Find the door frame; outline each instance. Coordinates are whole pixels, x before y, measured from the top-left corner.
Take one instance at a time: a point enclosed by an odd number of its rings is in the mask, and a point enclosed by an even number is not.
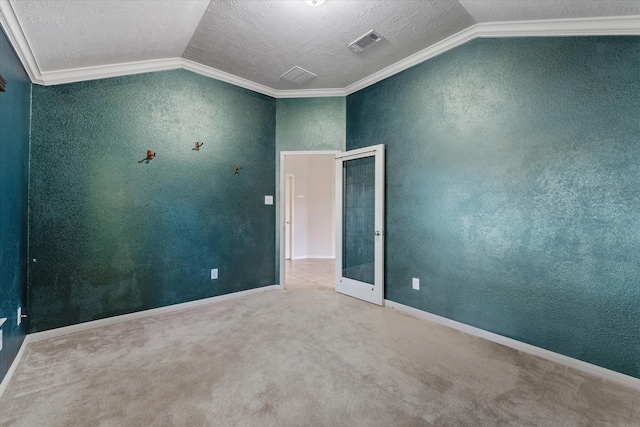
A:
[[[279,256],[278,254],[280,268],[279,283],[276,287],[279,289],[285,289],[285,271],[286,267],[285,250],[285,235],[286,231],[285,206],[282,201],[285,197],[286,186],[285,160],[286,156],[305,155],[335,155],[343,152],[343,150],[312,150],[308,151],[280,151],[280,170],[279,174],[280,180],[279,187],[279,199],[275,201],[279,212],[279,222],[277,227],[279,230]]]
[[[285,194],[284,201],[283,205],[285,210],[285,228],[284,226],[285,238],[284,240],[285,244],[285,260],[286,258],[286,249],[288,243],[290,254],[289,259],[293,260],[294,238],[294,204],[295,184],[295,174],[285,174]],[[288,209],[290,217],[289,232],[289,240],[287,243],[286,228],[287,230],[286,218],[286,214]],[[290,189],[289,196],[287,199],[286,187],[290,180]]]

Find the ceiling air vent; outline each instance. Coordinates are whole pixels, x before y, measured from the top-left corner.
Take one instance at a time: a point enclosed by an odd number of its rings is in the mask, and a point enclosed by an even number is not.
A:
[[[318,76],[314,74],[297,66],[296,66],[280,76],[280,78],[287,81],[292,82],[298,85],[301,85],[317,77]]]
[[[382,39],[373,29],[366,34],[353,42],[347,45],[347,47],[356,53],[360,53],[365,50],[382,40]]]

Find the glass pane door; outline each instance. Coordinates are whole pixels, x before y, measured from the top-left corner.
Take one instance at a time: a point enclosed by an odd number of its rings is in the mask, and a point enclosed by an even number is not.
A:
[[[374,285],[374,260],[375,206],[375,156],[370,156],[351,160],[343,161],[343,197],[342,220],[343,229],[342,260],[342,276]]]
[[[343,152],[336,155],[336,283],[336,291],[379,305],[384,305],[384,144]]]

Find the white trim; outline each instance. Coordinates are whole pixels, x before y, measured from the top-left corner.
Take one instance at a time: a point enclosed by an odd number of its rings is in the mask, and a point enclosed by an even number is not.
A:
[[[287,259],[286,256],[287,244],[289,247],[289,259],[294,260],[294,210],[295,178],[294,174],[285,174],[285,188],[284,201],[283,205],[285,210],[285,259]],[[287,229],[287,223],[286,218],[288,209],[289,211],[289,226],[288,228],[289,234],[288,242],[286,237]],[[288,193],[286,190],[288,182],[290,186]]]
[[[280,232],[279,240],[280,244],[279,251],[279,261],[280,271],[279,284],[277,285],[277,289],[285,289],[285,276],[286,262],[284,242],[286,230],[286,220],[284,203],[281,203],[285,196],[286,186],[285,179],[286,179],[285,166],[285,157],[289,155],[336,155],[342,152],[339,150],[310,150],[308,151],[280,151],[280,171],[279,175],[280,179],[280,185],[279,200],[277,200],[277,205],[279,202],[279,224],[278,224]],[[292,260],[295,260],[292,254]]]
[[[275,285],[268,286],[241,291],[193,301],[156,308],[92,321],[35,333],[28,335],[30,342],[35,342],[60,336],[75,333],[137,319],[199,307],[223,301],[242,297],[257,293],[265,292],[276,289]]]
[[[126,314],[64,327],[54,329],[27,335],[23,341],[21,346],[15,358],[0,385],[0,398],[6,389],[19,364],[22,359],[28,344],[48,339],[101,327],[162,314],[200,307],[227,300],[239,298],[257,293],[265,292],[270,290],[283,289],[277,285],[272,285],[263,287],[236,292],[198,300]]]
[[[481,24],[476,24],[426,48],[371,75],[346,87],[345,89],[346,95],[349,95],[403,71],[411,67],[463,44],[476,38],[477,27]]]
[[[268,87],[217,69],[201,64],[195,62],[187,59],[181,58],[182,62],[182,67],[187,70],[231,84],[247,89],[266,95],[273,97],[277,97],[278,91]]]
[[[274,94],[273,97],[278,98],[299,98],[322,97],[339,97],[346,96],[346,92],[344,88],[326,88],[324,89],[312,89],[290,90],[273,90]]]
[[[7,318],[0,318],[0,327],[2,327],[2,325],[6,322]]]
[[[603,379],[615,382],[634,389],[640,390],[640,379],[617,372],[586,362],[519,341],[456,321],[446,318],[421,310],[395,302],[389,300],[385,300],[385,306],[389,308],[396,309],[424,320],[434,322],[453,329],[509,347],[519,351],[533,355],[586,373]]]
[[[640,35],[640,15],[630,15],[628,16],[579,18],[518,21],[490,22],[476,24],[477,28],[476,37],[537,37],[541,36],[548,37],[615,35]]]
[[[44,85],[48,86],[100,79],[151,72],[171,70],[182,68],[182,62],[180,58],[168,58],[164,59],[158,59],[106,65],[94,66],[46,72],[42,72],[42,76],[44,81]]]
[[[420,63],[470,41],[476,38],[503,37],[528,37],[579,36],[612,35],[640,35],[640,15],[598,18],[583,18],[527,21],[492,22],[476,24],[426,48],[361,80],[350,85],[345,88],[346,96],[351,94]]]
[[[300,258],[309,259],[335,259],[335,256],[324,256],[309,255]]]
[[[369,76],[344,88],[309,89],[293,90],[278,90],[184,58],[170,58],[45,72],[41,72],[31,48],[9,0],[0,0],[0,22],[33,83],[44,85],[52,85],[140,73],[181,68],[269,96],[277,98],[326,97],[346,96],[463,44],[476,38],[507,37],[547,37],[621,35],[640,35],[640,15],[586,18],[479,23],[465,29]]]
[[[370,146],[343,152],[335,155],[336,160],[347,160],[360,158],[365,157],[374,156],[378,150],[382,150],[384,153],[384,145],[382,144],[380,145]]]
[[[0,399],[7,388],[17,368],[23,357],[27,347],[28,343],[30,342],[29,335],[25,336],[25,337],[17,354],[9,368],[4,378],[0,384]]]

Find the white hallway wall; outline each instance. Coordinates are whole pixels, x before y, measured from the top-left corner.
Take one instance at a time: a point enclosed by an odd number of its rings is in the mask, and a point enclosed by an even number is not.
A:
[[[294,229],[293,258],[329,258],[335,256],[335,177],[334,173],[335,161],[333,155],[297,155],[285,157],[285,173],[295,175],[295,185],[293,198],[294,204]]]

